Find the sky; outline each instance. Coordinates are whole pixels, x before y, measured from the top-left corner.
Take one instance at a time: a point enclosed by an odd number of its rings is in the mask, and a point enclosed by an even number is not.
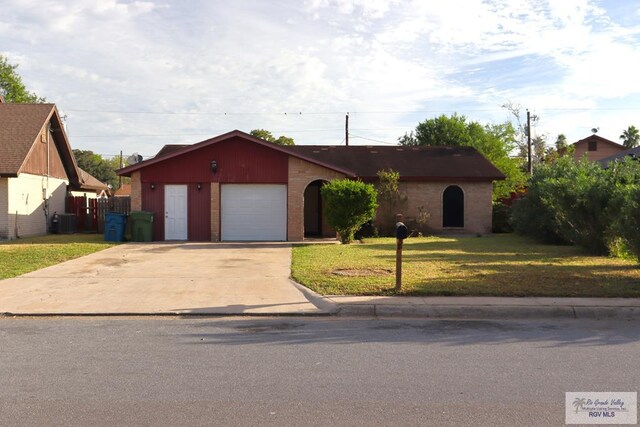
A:
[[[297,144],[344,145],[346,116],[349,112],[350,145],[397,144],[397,139],[425,119],[456,112],[480,123],[502,123],[513,118],[503,105],[507,103],[520,106],[523,120],[528,109],[537,117],[532,134],[546,136],[550,144],[563,132],[571,143],[590,135],[595,127],[599,135],[617,142],[622,131],[632,124],[640,127],[640,2],[627,0],[462,0],[438,1],[414,0],[195,0],[171,1],[77,0],[0,0],[0,52],[16,65],[28,89],[56,104],[65,117],[71,146],[109,156],[137,152],[147,159],[166,144],[192,144],[235,129],[247,131],[258,128],[292,137]]]

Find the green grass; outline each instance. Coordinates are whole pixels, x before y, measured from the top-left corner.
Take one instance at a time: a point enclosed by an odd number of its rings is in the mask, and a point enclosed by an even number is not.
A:
[[[49,235],[22,239],[0,243],[0,280],[13,277],[95,252],[114,246],[115,242],[104,242],[104,235],[92,234],[75,234],[71,235]]]
[[[480,237],[440,237],[412,238],[405,240],[403,255],[403,280],[402,295],[499,296],[608,297],[640,297],[640,269],[635,261],[606,257],[591,256],[572,246],[560,246],[542,245],[515,234]],[[364,244],[338,245],[301,245],[293,248],[292,278],[322,295],[393,295],[395,282],[395,238],[366,239]],[[336,275],[335,270],[352,269],[361,274],[371,270],[378,270],[377,274],[358,276]]]

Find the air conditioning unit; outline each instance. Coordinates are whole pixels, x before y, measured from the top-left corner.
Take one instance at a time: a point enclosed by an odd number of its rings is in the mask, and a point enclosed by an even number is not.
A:
[[[61,234],[71,234],[76,233],[77,229],[76,220],[76,214],[59,214],[59,225],[58,232]]]

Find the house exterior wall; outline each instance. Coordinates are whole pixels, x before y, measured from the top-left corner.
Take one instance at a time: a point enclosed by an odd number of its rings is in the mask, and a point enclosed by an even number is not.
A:
[[[625,149],[624,147],[618,147],[609,143],[604,142],[600,141],[596,141],[597,145],[597,151],[588,151],[589,141],[581,141],[581,142],[574,144],[575,149],[574,154],[574,159],[578,160],[582,159],[585,154],[587,155],[587,159],[591,161],[595,161],[603,159],[614,155],[619,153]]]
[[[8,198],[9,200],[8,191],[8,182],[9,178],[4,178],[0,177],[0,240],[5,240],[9,238],[9,221]]]
[[[211,219],[211,208],[210,185],[200,185],[200,189],[197,188],[197,184],[188,184],[188,241],[210,241]]]
[[[142,199],[141,176],[141,172],[134,172],[131,176],[131,211],[138,211],[142,210]]]
[[[162,241],[166,238],[164,236],[165,230],[165,212],[164,201],[165,191],[164,184],[155,184],[153,190],[150,183],[142,183],[140,186],[142,195],[141,208],[135,210],[141,210],[151,212],[153,213],[153,240],[158,241]]]
[[[43,176],[25,174],[21,174],[16,178],[4,178],[5,184],[0,184],[0,195],[6,194],[6,205],[0,201],[2,212],[6,213],[6,218],[0,218],[0,238],[9,239],[44,234],[48,231],[49,221],[54,212],[64,213],[68,181],[56,178],[47,178]],[[47,206],[47,212],[45,212],[45,202],[43,198],[43,189],[47,190],[48,199]],[[3,192],[2,186],[6,188]]]
[[[211,208],[210,231],[210,238],[212,242],[219,242],[221,238],[221,228],[220,223],[221,219],[220,202],[220,184],[217,182],[212,182],[210,185],[210,204]]]
[[[288,163],[287,206],[288,217],[287,220],[287,241],[299,241],[304,239],[304,192],[308,184],[317,180],[323,180],[328,181],[339,178],[344,178],[345,175],[336,171],[313,164],[301,159],[290,156]]]
[[[48,175],[56,178],[68,180],[68,178],[61,158],[53,137],[51,133],[47,130],[43,130],[36,140],[29,153],[21,170],[22,173],[26,173],[34,175]]]
[[[420,207],[424,207],[430,216],[426,226],[431,230],[438,233],[443,232],[477,233],[486,234],[492,232],[492,183],[488,182],[401,182],[398,187],[407,197],[407,203],[403,213],[405,221],[409,222],[416,219]],[[443,213],[442,198],[444,190],[451,185],[457,185],[464,191],[464,229],[446,229],[442,227],[442,217]]]
[[[229,183],[243,183],[286,184],[287,180],[288,154],[264,146],[238,137],[234,137],[166,160],[149,166],[142,169],[141,182],[170,183],[199,183],[203,184],[212,182]],[[211,161],[217,161],[217,170],[215,174],[211,170]]]

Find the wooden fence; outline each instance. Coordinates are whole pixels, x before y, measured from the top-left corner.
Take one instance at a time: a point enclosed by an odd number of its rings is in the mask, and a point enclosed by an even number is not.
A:
[[[72,214],[76,215],[77,232],[90,232],[103,233],[105,224],[105,214],[108,212],[115,212],[125,214],[129,214],[131,209],[131,201],[130,197],[117,197],[96,199],[92,198],[68,196],[66,206],[66,212]]]

